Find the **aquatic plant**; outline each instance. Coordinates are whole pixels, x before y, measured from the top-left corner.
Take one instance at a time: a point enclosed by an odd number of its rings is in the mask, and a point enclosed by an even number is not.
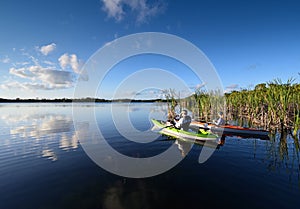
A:
[[[228,112],[234,119],[241,118],[245,118],[252,127],[254,125],[273,130],[274,129],[284,130],[289,129],[293,129],[297,131],[299,127],[299,105],[300,97],[299,99],[300,91],[299,84],[293,84],[294,80],[290,79],[284,84],[280,79],[276,79],[266,84],[259,84],[252,90],[236,91],[226,95]]]
[[[175,117],[176,113],[175,109],[178,104],[176,91],[173,89],[165,89],[164,91],[163,89],[163,94],[166,100],[167,104],[168,111],[168,115],[169,119],[173,119]]]
[[[225,121],[237,121],[238,124],[244,126],[260,128],[274,132],[278,130],[287,132],[288,131],[292,132],[295,137],[300,127],[300,84],[294,84],[295,79],[290,79],[285,83],[278,79],[274,80],[269,82],[256,85],[254,89],[244,89],[240,91],[234,91],[230,93],[226,93],[225,96],[218,90],[214,91],[208,91],[201,89],[197,89],[193,95],[183,99],[180,99],[179,94],[172,89],[164,90],[164,94],[168,105],[168,111],[175,115],[175,108],[185,108],[191,110],[194,115],[194,119],[201,121],[211,121],[216,118],[219,111],[223,111],[225,114]]]
[[[290,79],[285,83],[278,79],[273,80],[273,81],[256,85],[253,90],[244,89],[240,91],[234,91],[230,93],[226,93],[224,98],[221,96],[220,92],[207,92],[203,90],[197,90],[192,97],[194,101],[192,109],[196,109],[198,117],[198,120],[210,121],[216,117],[216,113],[221,110],[226,113],[225,118],[227,121],[232,120],[237,121],[241,125],[261,128],[273,131],[280,130],[284,131],[289,130],[293,130],[295,136],[300,127],[300,113],[299,109],[300,107],[299,103],[300,99],[300,84],[294,84],[295,79]]]

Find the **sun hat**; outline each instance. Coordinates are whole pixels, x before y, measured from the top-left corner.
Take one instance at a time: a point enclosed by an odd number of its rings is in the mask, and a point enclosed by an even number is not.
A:
[[[181,114],[185,114],[186,115],[187,114],[187,110],[183,110],[182,109]]]

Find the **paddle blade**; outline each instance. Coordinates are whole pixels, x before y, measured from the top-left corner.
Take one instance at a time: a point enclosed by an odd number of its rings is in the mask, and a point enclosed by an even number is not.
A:
[[[153,126],[151,129],[152,130],[150,131],[157,132],[161,131],[164,127]]]

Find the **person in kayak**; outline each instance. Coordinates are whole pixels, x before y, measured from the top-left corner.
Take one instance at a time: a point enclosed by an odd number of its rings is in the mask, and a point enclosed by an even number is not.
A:
[[[175,128],[179,129],[183,129],[184,131],[188,131],[189,127],[189,126],[191,122],[192,121],[190,116],[188,114],[187,110],[183,110],[180,115],[180,119],[178,121],[174,120],[175,124],[175,126],[174,124]]]
[[[219,112],[218,115],[219,117],[217,121],[214,120],[213,123],[214,124],[218,126],[225,125],[224,115],[223,112]]]
[[[175,127],[176,121],[177,123],[180,118],[180,116],[174,112],[170,110],[168,113],[168,115],[167,124],[166,122],[167,126],[170,126]]]

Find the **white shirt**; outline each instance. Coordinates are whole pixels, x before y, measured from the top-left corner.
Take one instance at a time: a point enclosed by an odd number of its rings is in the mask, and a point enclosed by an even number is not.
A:
[[[225,125],[225,120],[224,119],[220,117],[215,124],[216,125]]]
[[[190,122],[191,124],[191,120],[190,116],[184,116],[180,118],[178,122],[176,120],[175,123],[175,127],[177,128],[181,128],[186,129],[186,127],[182,127],[186,125],[189,126]]]

